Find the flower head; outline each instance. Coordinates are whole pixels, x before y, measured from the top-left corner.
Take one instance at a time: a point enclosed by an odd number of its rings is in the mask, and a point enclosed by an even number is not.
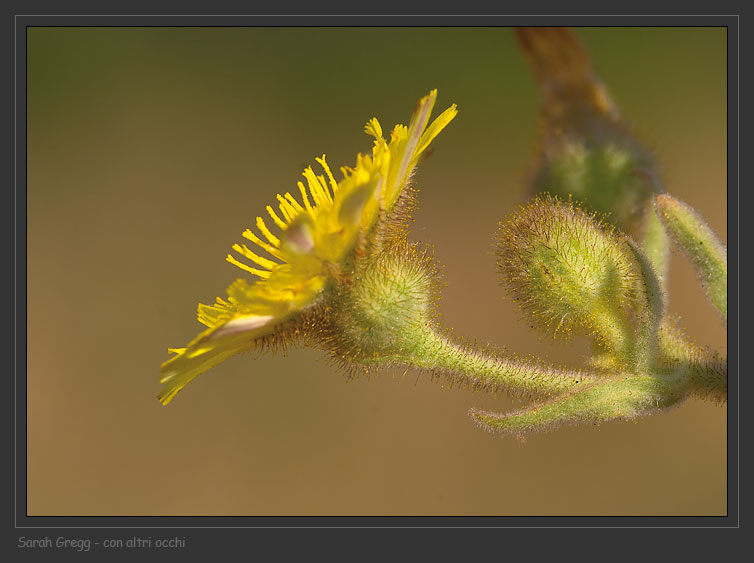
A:
[[[391,211],[405,191],[416,164],[433,139],[457,114],[456,106],[452,105],[427,126],[438,91],[434,90],[418,102],[409,126],[395,125],[389,141],[384,138],[379,121],[374,117],[366,124],[365,132],[375,138],[371,155],[357,155],[355,167],[342,167],[343,179],[336,181],[324,155],[316,160],[324,172],[318,176],[310,166],[303,173],[306,184],[298,182],[299,199],[288,193],[277,195],[277,210],[270,206],[266,207],[271,223],[260,217],[255,220],[258,234],[248,228],[241,235],[256,246],[235,243],[232,248],[238,257],[228,254],[227,260],[258,279],[254,282],[240,277],[229,286],[226,299],[218,298],[213,305],[198,305],[198,320],[208,327],[184,348],[169,350],[177,354],[161,365],[161,381],[165,386],[157,398],[167,405],[178,392],[194,378],[235,354],[254,348],[259,341],[315,303],[322,296],[331,272],[353,260],[358,241],[374,232],[381,218]],[[270,227],[280,230],[276,235]]]

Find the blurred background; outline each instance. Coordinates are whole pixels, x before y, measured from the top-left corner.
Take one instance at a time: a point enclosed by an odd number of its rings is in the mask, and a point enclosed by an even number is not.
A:
[[[235,357],[192,382],[168,408],[157,403],[159,364],[168,358],[167,347],[182,347],[203,328],[195,319],[196,302],[211,303],[241,271],[223,260],[232,245],[278,193],[294,189],[303,168],[324,152],[333,168],[354,164],[356,153],[371,149],[362,125],[376,115],[385,129],[409,121],[416,99],[438,87],[436,114],[455,101],[461,113],[435,142],[435,153],[418,168],[419,203],[411,238],[433,244],[447,283],[440,306],[444,322],[462,335],[571,366],[581,365],[588,350],[585,340],[558,343],[529,328],[497,282],[491,243],[496,224],[526,199],[525,179],[538,136],[539,93],[509,28],[116,28],[30,28],[28,40],[28,515],[726,515],[726,408],[693,399],[664,414],[629,423],[568,427],[530,437],[526,443],[480,431],[466,414],[471,406],[507,412],[521,403],[433,383],[425,376],[388,372],[347,381],[319,350],[295,349],[285,354]],[[624,115],[659,157],[668,191],[700,210],[724,241],[727,229],[726,124],[726,30],[722,28],[589,28],[576,30]],[[670,269],[670,305],[694,340],[725,352],[727,331],[695,282],[694,271],[683,258],[675,254]]]

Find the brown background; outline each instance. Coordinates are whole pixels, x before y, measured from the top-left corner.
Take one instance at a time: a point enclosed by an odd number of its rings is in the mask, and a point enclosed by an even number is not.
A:
[[[227,28],[221,29],[35,28],[28,35],[28,508],[29,515],[718,515],[726,513],[726,408],[692,400],[665,414],[633,423],[563,428],[519,442],[481,432],[465,414],[473,406],[504,411],[518,406],[512,400],[444,388],[421,377],[388,372],[348,383],[317,350],[292,350],[286,356],[236,357],[196,380],[166,409],[157,402],[159,364],[202,329],[193,317],[197,301],[211,302],[240,272],[222,259],[276,193],[294,189],[302,168],[324,152],[333,166],[353,164],[356,153],[371,147],[362,125],[375,114],[386,129],[409,118],[416,99],[435,87],[439,89],[438,111],[456,101],[461,113],[436,142],[436,153],[419,169],[420,203],[412,238],[434,244],[447,283],[441,305],[444,321],[459,334],[576,366],[588,352],[584,340],[557,344],[529,329],[497,283],[490,244],[497,222],[525,200],[523,181],[537,137],[538,93],[510,30],[499,28]],[[667,189],[703,212],[714,229],[726,239],[726,29],[578,29],[614,97],[662,161]],[[671,264],[671,311],[682,314],[688,334],[725,352],[727,332],[697,286],[691,267],[677,255]]]

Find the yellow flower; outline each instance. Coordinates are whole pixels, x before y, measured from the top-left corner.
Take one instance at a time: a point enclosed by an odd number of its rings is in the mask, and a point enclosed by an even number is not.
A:
[[[419,159],[430,143],[458,113],[454,104],[426,127],[438,92],[434,90],[418,102],[409,126],[395,125],[387,142],[376,117],[366,123],[365,132],[375,138],[371,156],[358,154],[355,168],[342,167],[343,179],[336,182],[324,156],[316,159],[325,175],[317,175],[309,166],[303,173],[307,186],[298,181],[300,200],[289,193],[277,195],[278,211],[269,205],[266,209],[273,223],[281,232],[276,236],[261,217],[257,217],[256,226],[261,236],[248,229],[241,235],[259,248],[255,251],[243,244],[234,244],[232,248],[245,262],[229,254],[226,260],[261,279],[253,282],[238,278],[227,290],[227,299],[217,298],[215,305],[198,305],[198,320],[208,327],[184,348],[169,350],[177,354],[161,365],[161,382],[165,385],[158,397],[164,405],[168,404],[182,388],[197,376],[234,355],[253,348],[259,338],[269,335],[283,323],[293,318],[307,306],[315,302],[325,287],[332,264],[343,264],[352,257],[359,237],[372,232],[380,217],[391,210],[404,190]]]

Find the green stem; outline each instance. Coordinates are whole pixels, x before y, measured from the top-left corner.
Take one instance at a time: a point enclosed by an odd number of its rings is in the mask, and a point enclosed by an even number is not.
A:
[[[682,365],[687,374],[691,395],[699,398],[711,400],[722,404],[727,401],[727,359],[721,358],[715,354],[704,354],[703,356],[691,359]]]
[[[421,338],[415,341],[415,345],[406,348],[401,352],[377,358],[358,360],[363,364],[397,364],[429,371],[434,374],[447,376],[451,381],[467,382],[475,389],[483,389],[492,391],[505,390],[520,394],[543,396],[553,396],[582,389],[597,381],[596,376],[579,370],[564,370],[531,361],[508,357],[494,351],[483,351],[467,344],[459,344],[427,327]]]
[[[688,205],[666,194],[656,196],[655,201],[661,219],[669,232],[695,267],[698,273],[711,301],[727,322],[727,252],[724,246],[712,230],[695,210]]]
[[[626,242],[634,257],[641,275],[640,287],[644,302],[639,304],[639,318],[635,357],[632,363],[635,373],[646,373],[654,362],[657,354],[657,335],[664,312],[665,305],[663,292],[658,278],[650,261],[632,240],[627,238]]]
[[[633,338],[631,324],[626,315],[604,303],[597,306],[595,312],[591,314],[590,324],[598,343],[621,365],[628,365],[634,354],[635,343]]]
[[[669,242],[667,234],[654,208],[647,213],[646,226],[642,247],[645,254],[658,278],[661,289],[665,292],[667,285],[669,254]]]
[[[725,402],[727,398],[727,359],[708,349],[699,346],[689,340],[679,329],[668,322],[664,322],[660,327],[659,336],[659,345],[664,355],[664,362],[673,371],[677,372],[687,379],[690,393],[696,397],[708,399],[718,402]]]
[[[666,379],[642,375],[618,376],[599,384],[586,388],[580,392],[557,398],[516,412],[505,414],[488,413],[472,409],[470,415],[482,426],[491,431],[502,431],[521,436],[532,431],[543,431],[565,422],[591,422],[596,424],[618,419],[634,419],[643,415],[647,415],[677,403],[684,397],[683,389],[677,378]]]

